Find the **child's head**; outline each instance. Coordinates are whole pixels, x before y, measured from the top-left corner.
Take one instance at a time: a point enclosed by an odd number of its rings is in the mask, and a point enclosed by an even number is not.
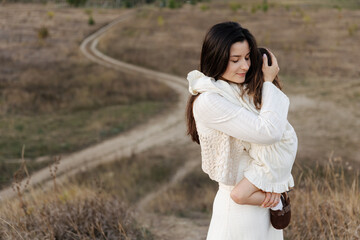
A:
[[[260,48],[262,47],[258,48],[260,55],[260,56],[264,56],[262,55],[266,54],[268,61],[268,65],[271,66],[272,64],[272,60],[271,56],[269,52],[266,48]],[[279,79],[278,76],[276,76],[273,82],[279,89],[282,89],[282,87]],[[262,71],[260,71],[261,81],[263,81],[263,76]],[[260,64],[262,67],[263,62],[263,58],[260,58]]]

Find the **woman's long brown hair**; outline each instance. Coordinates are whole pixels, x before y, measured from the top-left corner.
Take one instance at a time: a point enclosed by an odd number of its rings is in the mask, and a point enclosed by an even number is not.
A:
[[[232,43],[247,41],[250,49],[250,59],[251,65],[246,75],[244,83],[239,85],[244,85],[242,94],[248,94],[252,99],[257,109],[261,108],[262,87],[264,80],[262,69],[262,55],[267,53],[269,66],[272,64],[271,57],[267,50],[263,48],[258,48],[256,41],[252,34],[246,29],[236,22],[226,22],[217,24],[210,28],[203,41],[200,63],[200,71],[207,76],[218,80],[226,70],[229,60],[230,50]],[[199,95],[191,95],[188,100],[186,111],[187,129],[187,133],[194,142],[200,143],[193,114],[193,103]],[[277,87],[281,89],[281,86],[277,76],[273,82]]]

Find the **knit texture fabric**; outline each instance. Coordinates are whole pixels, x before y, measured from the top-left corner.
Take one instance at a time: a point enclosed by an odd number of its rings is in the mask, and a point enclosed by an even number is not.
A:
[[[192,70],[187,77],[189,84],[189,92],[194,95],[202,93],[195,101],[193,110],[200,141],[202,158],[202,169],[213,180],[229,185],[235,185],[237,171],[243,152],[247,151],[252,159],[244,171],[244,176],[258,188],[264,191],[281,193],[294,186],[294,182],[291,171],[297,152],[298,141],[295,131],[287,119],[289,100],[285,94],[272,83],[264,81],[262,92],[262,107],[258,111],[251,99],[245,94],[241,98],[241,90],[238,84],[211,78],[206,76],[198,70]]]

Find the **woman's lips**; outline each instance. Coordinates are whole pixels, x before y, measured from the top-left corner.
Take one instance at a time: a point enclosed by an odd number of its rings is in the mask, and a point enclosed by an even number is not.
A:
[[[243,77],[247,74],[245,73],[237,73],[238,76]]]

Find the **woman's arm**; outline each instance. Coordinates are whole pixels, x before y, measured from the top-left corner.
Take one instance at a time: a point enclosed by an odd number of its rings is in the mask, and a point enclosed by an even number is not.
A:
[[[263,103],[259,114],[254,113],[241,106],[232,103],[222,96],[216,93],[204,92],[197,98],[194,104],[194,115],[195,119],[207,127],[223,132],[231,136],[248,142],[267,145],[272,144],[280,140],[285,129],[289,105],[289,98],[271,82],[264,82],[262,92],[262,99]]]

